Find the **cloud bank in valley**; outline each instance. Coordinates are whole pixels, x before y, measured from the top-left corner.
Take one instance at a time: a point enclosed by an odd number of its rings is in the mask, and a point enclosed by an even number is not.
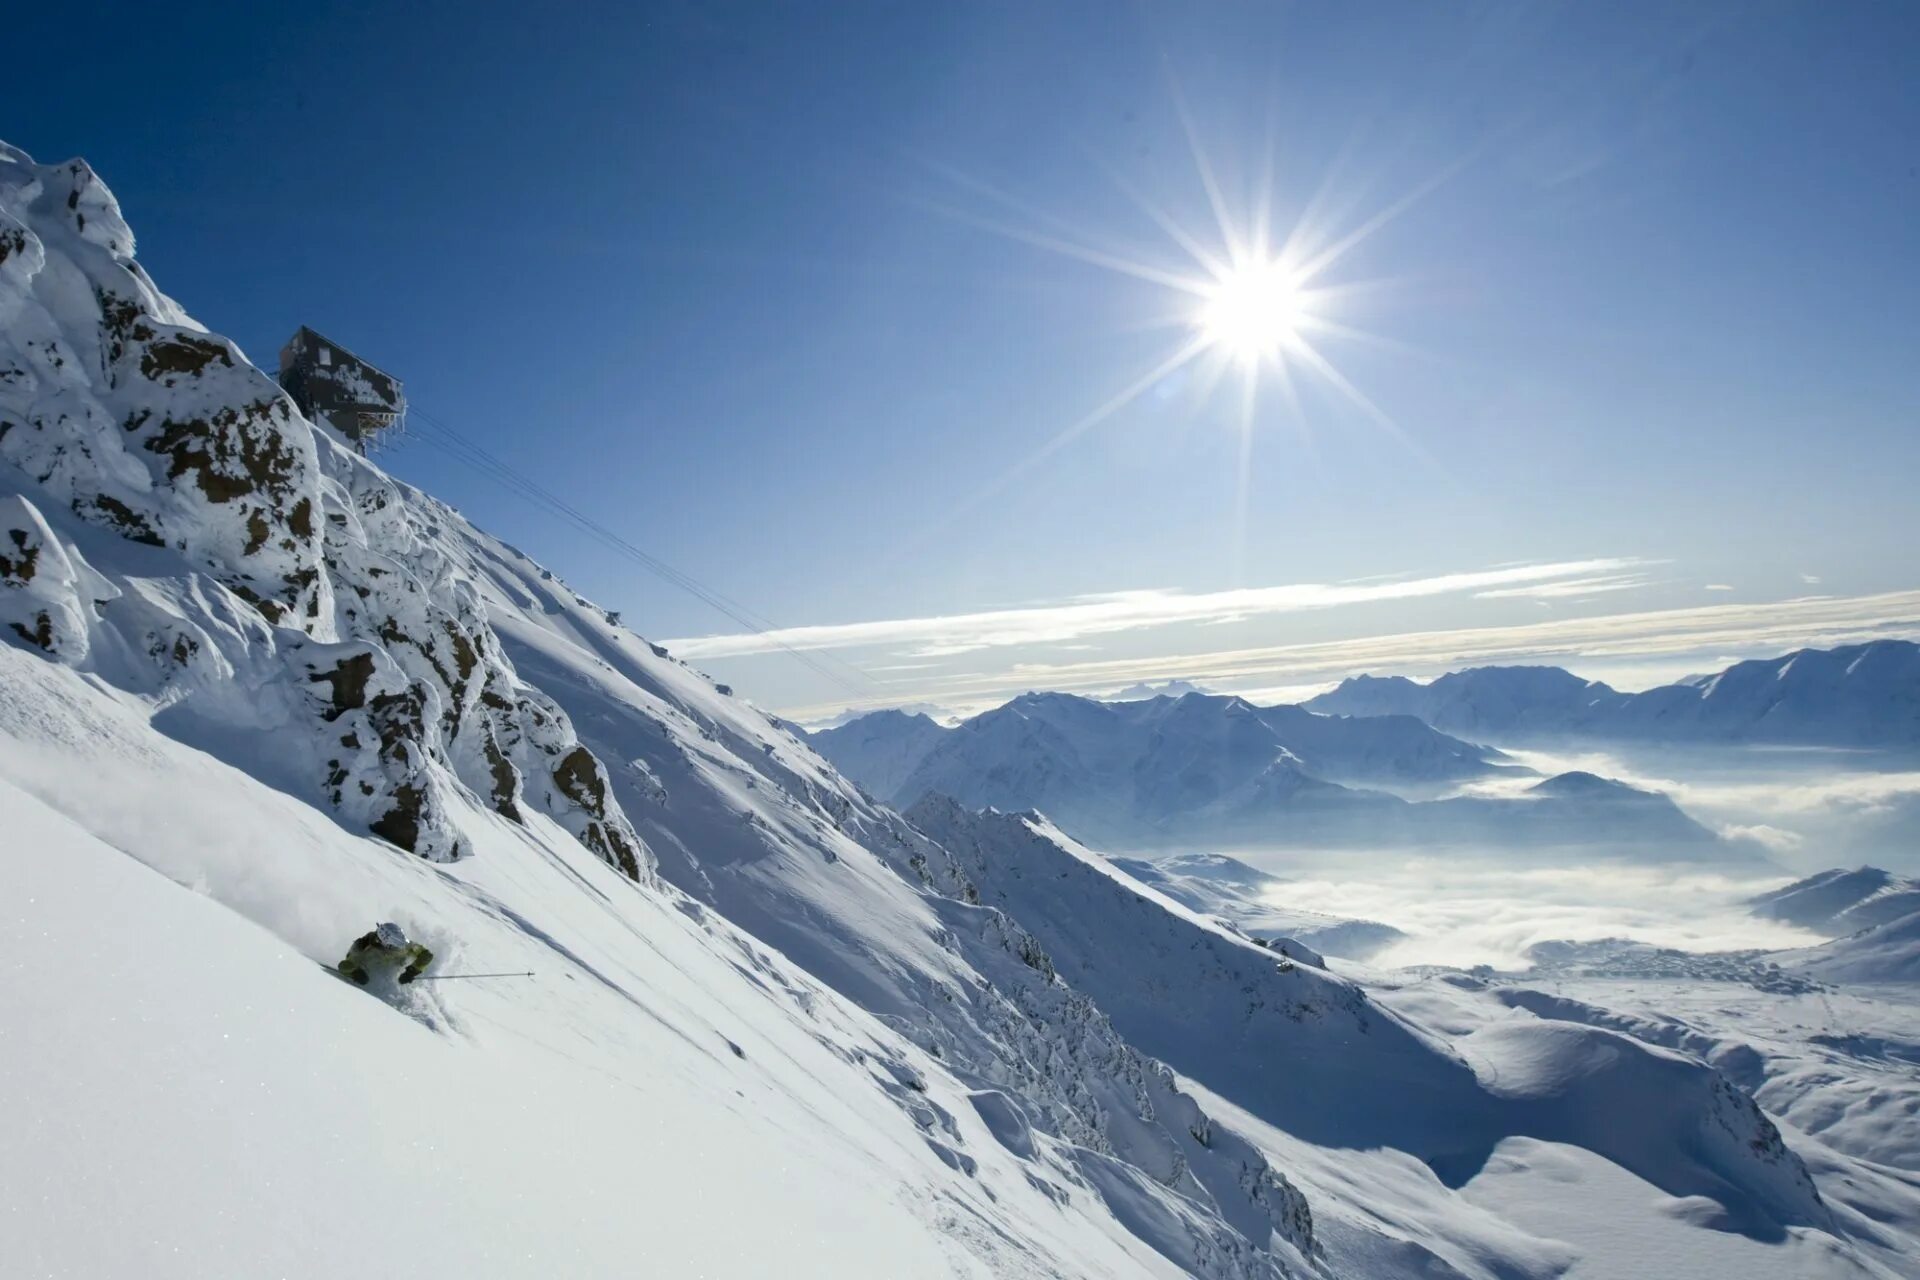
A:
[[[1503,862],[1463,862],[1457,859],[1407,858],[1356,865],[1350,860],[1330,875],[1305,870],[1267,895],[1272,904],[1384,922],[1409,935],[1372,961],[1381,967],[1410,964],[1491,965],[1505,970],[1527,967],[1526,949],[1543,941],[1624,938],[1692,951],[1794,948],[1824,941],[1804,930],[1750,916],[1741,900],[1788,879],[1781,875],[1746,878],[1719,873],[1625,865],[1533,867]]]

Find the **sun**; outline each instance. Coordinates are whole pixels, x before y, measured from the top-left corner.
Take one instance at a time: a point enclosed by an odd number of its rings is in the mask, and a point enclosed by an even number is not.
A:
[[[1400,347],[1353,323],[1368,309],[1394,296],[1400,285],[1392,278],[1355,279],[1349,255],[1466,166],[1462,157],[1390,202],[1367,212],[1367,190],[1343,190],[1328,177],[1313,191],[1301,184],[1283,189],[1276,168],[1278,141],[1270,124],[1265,146],[1251,154],[1233,183],[1223,185],[1175,85],[1173,97],[1212,226],[1190,226],[1112,165],[1103,165],[1121,194],[1170,244],[1140,252],[1107,234],[1095,235],[977,177],[934,166],[957,187],[1000,207],[999,214],[933,203],[934,210],[988,232],[1161,288],[1172,296],[1168,305],[1140,318],[1140,329],[1175,331],[1175,340],[1127,381],[1077,418],[1060,426],[954,509],[962,511],[999,491],[1146,396],[1162,406],[1180,395],[1192,408],[1237,431],[1239,449],[1234,517],[1243,553],[1253,492],[1251,462],[1257,430],[1268,424],[1287,425],[1310,452],[1318,420],[1342,424],[1356,414],[1417,453],[1418,444],[1321,349],[1337,343]],[[1222,391],[1232,398],[1232,420],[1211,411]],[[1239,208],[1227,196],[1231,185],[1244,188]]]
[[[1280,356],[1297,343],[1306,315],[1300,280],[1279,259],[1242,261],[1221,274],[1206,288],[1194,323],[1208,346],[1217,347],[1247,365]]]

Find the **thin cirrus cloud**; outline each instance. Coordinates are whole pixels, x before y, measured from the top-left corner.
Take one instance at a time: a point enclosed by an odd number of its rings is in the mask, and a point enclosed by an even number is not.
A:
[[[1391,581],[1374,580],[1327,584],[1306,583],[1199,593],[1164,590],[1139,590],[1080,597],[1053,604],[961,614],[787,628],[760,632],[681,638],[664,642],[681,657],[692,659],[735,657],[785,650],[828,650],[909,645],[904,655],[917,658],[944,657],[1007,646],[1063,643],[1093,636],[1182,624],[1203,624],[1365,603],[1465,593],[1482,595],[1523,594],[1556,585],[1581,587],[1569,596],[1641,585],[1636,571],[1648,562],[1633,558],[1599,558],[1586,560],[1500,566],[1489,569]]]
[[[1577,599],[1613,592],[1637,589],[1650,585],[1650,579],[1640,573],[1580,578],[1479,591],[1474,593],[1475,599],[1496,599],[1513,598],[1538,600]]]

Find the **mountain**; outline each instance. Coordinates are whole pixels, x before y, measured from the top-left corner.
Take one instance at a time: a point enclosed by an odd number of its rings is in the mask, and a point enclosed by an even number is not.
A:
[[[1920,881],[1898,876],[1875,867],[1865,866],[1850,870],[1835,868],[1748,900],[1753,915],[1793,924],[1838,938],[1888,923],[1920,911]]]
[[[823,732],[838,728],[864,717],[885,713],[865,711],[848,708],[824,720],[811,722],[804,729],[794,725],[802,735],[811,732]],[[940,723],[948,723],[956,719],[948,709],[933,703],[919,702],[903,704],[888,710],[911,716],[922,716]]]
[[[1621,740],[1879,748],[1920,748],[1920,645],[1901,640],[1883,640],[1825,650],[1805,649],[1775,659],[1740,662],[1716,674],[1637,693],[1624,693],[1553,667],[1485,667],[1453,672],[1424,685],[1401,677],[1356,677],[1304,704],[1309,709],[1339,716],[1414,715],[1444,732],[1509,741],[1586,737]]]
[[[891,795],[902,785],[920,761],[950,732],[925,714],[886,710],[859,716],[837,726],[814,731],[807,736],[812,746],[834,763],[837,768],[876,795]]]
[[[1409,715],[1450,733],[1512,736],[1566,732],[1568,725],[1583,723],[1596,703],[1608,704],[1622,696],[1604,684],[1584,680],[1553,667],[1516,666],[1476,668],[1444,675],[1425,685],[1403,677],[1356,676],[1302,704],[1307,709],[1327,715],[1362,717]]]
[[[0,1172],[0,1204],[48,1206],[10,1231],[10,1256],[41,1271],[167,1275],[478,1270],[532,1255],[572,1272],[752,1273],[1281,1276],[1315,1248],[1301,1194],[1055,975],[1030,932],[979,897],[947,852],[870,802],[793,736],[629,631],[546,569],[363,458],[149,280],[115,200],[84,162],[43,166],[0,149],[0,802],[21,845],[4,863],[9,901],[36,905],[4,922],[5,1031],[31,1027],[37,1051],[0,1065],[5,1125],[43,1153]],[[377,920],[393,920],[433,950],[441,972],[531,974],[382,991],[391,1008],[322,971]],[[102,1197],[126,1208],[125,1230],[101,1231]]]
[[[1159,697],[1179,697],[1189,693],[1210,694],[1211,690],[1187,680],[1169,679],[1161,682],[1139,682],[1100,696],[1100,700],[1110,702],[1124,702],[1148,700]]]
[[[1314,715],[1294,707],[1258,708],[1238,698],[1194,693],[1115,704],[1063,694],[1030,693],[944,731],[898,717],[871,716],[812,738],[815,747],[882,799],[905,807],[928,791],[954,795],[969,804],[1014,809],[1039,808],[1087,838],[1133,840],[1144,830],[1265,822],[1276,807],[1300,814],[1317,807],[1338,810],[1398,807],[1389,795],[1359,795],[1343,783],[1432,787],[1500,772],[1499,754],[1449,738],[1408,717],[1358,722]]]
[[[1044,773],[1061,774],[1078,767],[1150,777],[1176,764],[1191,789],[1224,791],[1284,755],[1320,780],[1391,786],[1424,787],[1489,776],[1503,768],[1501,754],[1439,734],[1409,716],[1363,723],[1316,715],[1291,706],[1259,708],[1236,697],[1191,693],[1115,703],[1056,693],[1028,693],[949,729],[896,713],[880,712],[810,736],[815,746],[880,797],[906,804],[958,774],[996,767],[1010,777],[1018,771],[1003,767],[1010,752],[1028,753]]]
[[[1067,695],[1030,693],[947,730],[900,716],[871,716],[811,738],[816,748],[883,800],[905,808],[927,793],[950,795],[972,807],[1040,811],[1079,838],[1115,850],[1143,850],[1202,841],[1335,846],[1374,844],[1616,845],[1641,851],[1744,854],[1696,823],[1664,797],[1582,774],[1549,781],[1519,799],[1464,796],[1411,803],[1392,791],[1439,791],[1466,781],[1517,772],[1496,752],[1439,733],[1412,716],[1332,717],[1293,706],[1257,707],[1238,698],[1195,694],[1116,705]]]

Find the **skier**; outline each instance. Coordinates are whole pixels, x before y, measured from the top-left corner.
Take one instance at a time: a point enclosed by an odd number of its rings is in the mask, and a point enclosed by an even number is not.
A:
[[[409,939],[397,924],[385,922],[355,941],[337,968],[339,973],[359,985],[367,986],[375,973],[397,973],[397,981],[403,985],[410,984],[423,973],[433,960],[433,953],[426,947]]]

